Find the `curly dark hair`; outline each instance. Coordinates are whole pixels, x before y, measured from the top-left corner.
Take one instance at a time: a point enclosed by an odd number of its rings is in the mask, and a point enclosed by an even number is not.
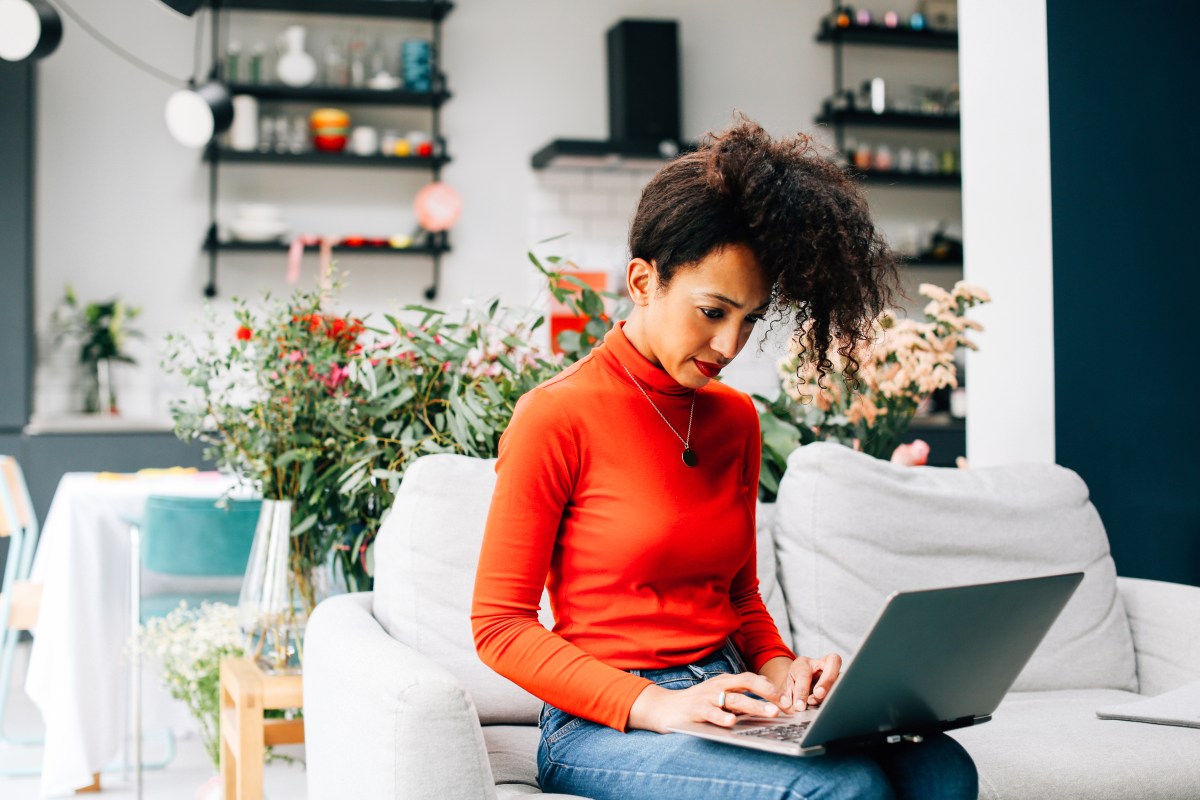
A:
[[[823,380],[833,366],[828,354],[835,346],[847,364],[843,373],[852,387],[857,385],[859,347],[872,336],[872,321],[891,305],[899,284],[898,260],[872,222],[868,205],[854,177],[820,153],[812,138],[802,133],[776,141],[758,124],[738,112],[731,127],[722,132],[705,134],[698,149],[680,156],[661,169],[644,188],[629,231],[629,255],[655,264],[660,290],[664,292],[679,269],[695,265],[711,253],[736,242],[748,246],[767,275],[775,320],[794,320],[793,339]]]

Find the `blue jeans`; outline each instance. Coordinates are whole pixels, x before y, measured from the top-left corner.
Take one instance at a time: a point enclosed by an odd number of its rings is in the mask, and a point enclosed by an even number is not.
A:
[[[846,800],[850,798],[918,798],[925,800],[978,797],[978,776],[972,759],[958,743],[944,734],[929,736],[920,744],[902,743],[814,757],[796,757],[734,746],[677,733],[664,734],[633,728],[627,733],[571,715],[545,702],[539,720],[541,736],[537,754],[539,783],[543,791],[577,795],[595,800]],[[748,671],[737,649],[728,641],[720,651],[689,665],[652,670],[627,670],[672,690],[685,689],[719,674]]]

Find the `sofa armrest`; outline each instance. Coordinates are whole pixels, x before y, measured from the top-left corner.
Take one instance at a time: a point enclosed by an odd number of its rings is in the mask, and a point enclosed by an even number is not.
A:
[[[1116,583],[1128,616],[1135,649],[1137,672],[1141,694],[1152,696],[1168,691],[1190,682],[1200,680],[1200,587],[1159,581],[1119,577]]]
[[[371,614],[372,593],[339,595],[320,603],[309,620],[304,638],[303,690],[308,796],[314,800],[339,800],[343,798],[404,798],[408,800],[496,800],[494,781],[476,708],[468,693],[449,671],[410,647],[390,637]]]

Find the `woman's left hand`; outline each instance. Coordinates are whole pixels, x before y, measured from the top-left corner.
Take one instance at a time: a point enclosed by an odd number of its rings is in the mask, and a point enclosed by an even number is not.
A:
[[[795,706],[802,710],[806,707],[817,706],[825,699],[839,675],[842,661],[839,655],[831,653],[819,659],[802,656],[789,663],[785,657],[772,659],[764,665],[760,673],[772,680],[780,692],[779,707],[786,712],[791,712]]]

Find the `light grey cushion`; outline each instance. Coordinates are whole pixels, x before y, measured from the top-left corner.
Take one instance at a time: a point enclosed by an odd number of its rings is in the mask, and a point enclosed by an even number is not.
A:
[[[345,798],[404,798],[408,800],[492,800],[497,796],[484,738],[472,700],[448,671],[417,651],[390,638],[370,613],[372,598],[370,592],[335,596],[320,603],[309,620],[305,634],[303,701],[306,731],[307,795],[314,800],[341,800]]]
[[[546,800],[583,800],[579,796],[550,793],[542,793],[537,778],[536,754],[541,730],[535,725],[495,725],[482,728],[495,781],[498,800],[513,797],[535,795]]]
[[[1142,694],[1154,696],[1200,680],[1200,587],[1151,580],[1120,577],[1117,583],[1129,618],[1136,654],[1139,686]]]
[[[1125,611],[1115,587],[1116,574],[1104,530],[1084,483],[1074,472],[1052,464],[1030,464],[968,469],[898,466],[832,443],[814,443],[793,451],[778,494],[778,517],[774,528],[782,584],[796,645],[802,655],[822,655],[830,651],[851,655],[891,592],[1003,580],[1082,570],[1085,579],[1013,687],[1016,691],[1085,688],[1137,690],[1133,646]]]
[[[390,635],[420,652],[453,673],[472,696],[482,724],[511,723],[536,724],[543,702],[484,664],[476,651],[470,617],[475,575],[495,479],[495,459],[481,459],[451,454],[423,455],[409,466],[390,512],[381,527],[375,549],[376,572],[373,613]],[[538,620],[548,629],[554,626],[547,593],[543,591]]]
[[[1136,700],[1139,696],[1115,690],[1072,690],[1009,694],[997,710],[992,721],[979,726],[949,733],[967,748],[980,773],[980,800],[1028,800],[1032,798],[1054,798],[1058,800],[1126,800],[1130,798],[1195,799],[1200,791],[1200,731],[1187,728],[1097,719],[1094,712],[1097,707]]]
[[[757,501],[756,511],[757,531],[756,545],[757,567],[760,594],[785,643],[794,649],[783,593],[778,580],[778,568],[774,543],[773,527],[777,513],[777,504]]]

